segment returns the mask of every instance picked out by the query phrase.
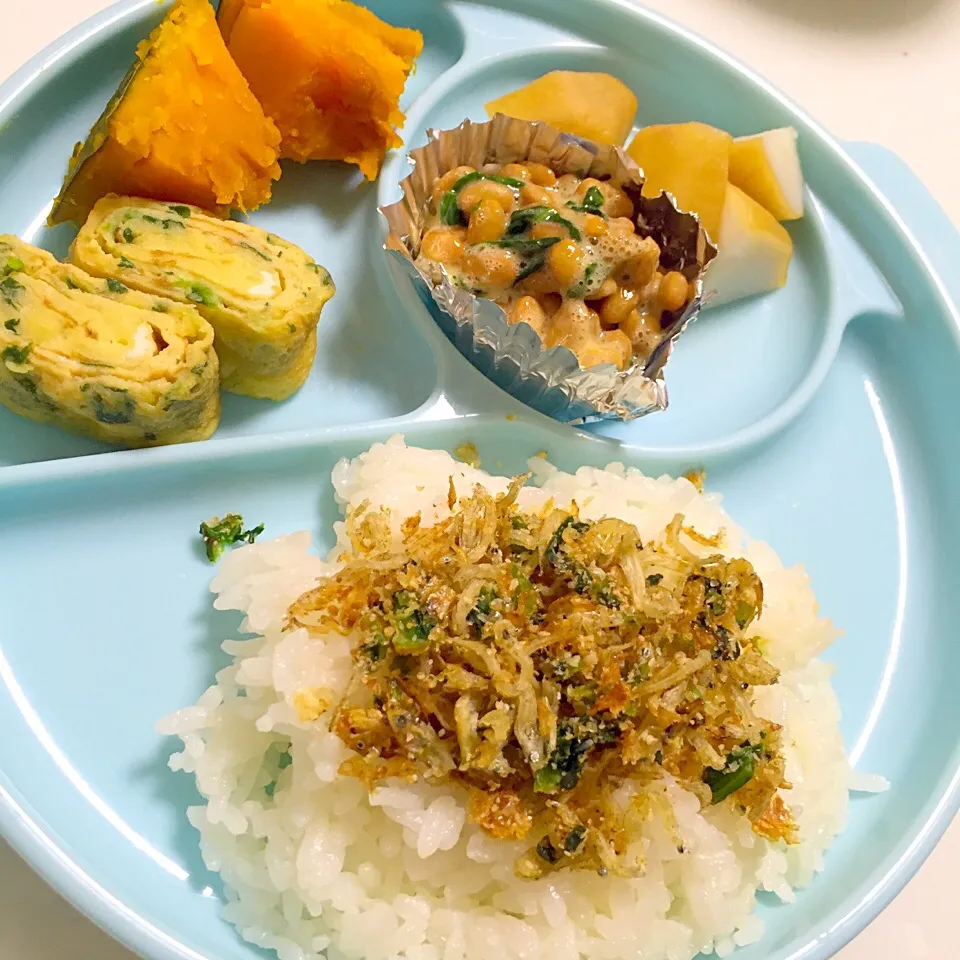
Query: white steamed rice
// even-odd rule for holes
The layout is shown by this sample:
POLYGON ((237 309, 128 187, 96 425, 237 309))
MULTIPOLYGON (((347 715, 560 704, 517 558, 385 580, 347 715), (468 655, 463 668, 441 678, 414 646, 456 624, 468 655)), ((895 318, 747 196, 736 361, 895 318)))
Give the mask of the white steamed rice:
MULTIPOLYGON (((617 464, 565 474, 534 458, 537 488, 524 488, 518 504, 532 510, 552 496, 559 505, 576 500, 585 519, 616 516, 635 524, 644 542, 655 538, 678 511, 702 533, 726 529, 725 552, 750 559, 763 581, 765 603, 757 630, 768 642, 766 655, 782 672, 779 684, 757 690, 756 711, 783 726, 791 806, 803 840, 793 847, 760 839, 730 804, 700 810, 695 797, 665 777, 662 789, 674 808, 684 852, 655 819, 644 828, 648 869, 642 879, 600 878, 594 872, 568 871, 531 882, 513 877, 518 844, 490 839, 466 820, 463 798, 455 788, 401 784, 367 794, 361 783, 336 771, 349 752, 321 720, 303 724, 292 706, 296 692, 314 688, 342 689, 350 670, 348 640, 333 634, 323 643, 302 631, 281 632, 287 606, 337 565, 334 557, 346 544, 342 522, 337 525, 338 547, 326 562, 308 553, 310 535, 301 533, 237 549, 224 558, 212 587, 216 608, 244 611, 243 631, 255 637, 223 644, 233 659, 199 701, 164 720, 159 729, 184 740, 169 766, 193 774, 206 804, 189 809, 208 867, 221 875, 228 900, 223 914, 247 940, 291 960, 328 956, 332 960, 578 960, 688 960, 701 952, 725 956, 762 935, 762 922, 753 915, 757 890, 771 891, 785 902, 821 868, 823 854, 845 822, 850 774, 839 731, 839 712, 827 665, 814 658, 836 638, 830 622, 819 618, 807 576, 801 568, 785 569, 769 546, 748 539, 723 511, 717 494, 700 494, 687 479, 652 478, 617 464), (277 755, 289 741, 292 761, 280 774, 271 799, 262 790, 275 776, 277 755)), ((343 507, 389 505, 394 521, 420 511, 425 523, 446 515, 449 476, 464 493, 476 482, 500 492, 509 482, 455 461, 444 452, 411 448, 398 437, 334 468, 333 484, 343 507)))

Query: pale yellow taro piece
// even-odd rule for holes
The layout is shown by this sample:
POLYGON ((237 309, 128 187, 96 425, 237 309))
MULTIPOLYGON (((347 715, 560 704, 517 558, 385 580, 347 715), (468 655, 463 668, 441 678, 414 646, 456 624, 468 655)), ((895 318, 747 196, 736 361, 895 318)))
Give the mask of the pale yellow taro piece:
POLYGON ((803 176, 797 146, 797 132, 790 127, 771 130, 734 140, 730 151, 729 180, 764 207, 779 221, 797 220, 803 216, 803 176))
POLYGON ((787 281, 793 246, 790 235, 771 213, 737 187, 731 184, 728 188, 719 234, 718 255, 707 268, 703 282, 711 306, 722 304, 783 287, 787 281))
POLYGON ((490 118, 499 113, 522 120, 546 122, 561 131, 601 143, 619 145, 623 144, 632 127, 637 109, 637 98, 630 89, 617 78, 605 73, 554 71, 542 76, 521 88, 489 102, 485 106, 490 118))
POLYGON ((310 373, 316 350, 316 329, 323 306, 336 292, 328 272, 297 246, 249 224, 219 218, 197 207, 109 195, 98 202, 71 247, 71 260, 94 275, 112 278, 134 289, 194 305, 214 327, 224 390, 265 399, 283 400, 299 389, 310 373))
POLYGON ((10 235, 0 236, 0 401, 17 414, 108 442, 137 447, 207 439, 215 430, 221 417, 218 366, 212 327, 191 307, 132 291, 118 281, 95 278, 10 235))
POLYGON ((717 241, 726 193, 732 137, 728 133, 703 123, 690 122, 686 123, 647 126, 639 131, 626 150, 643 170, 645 180, 643 190, 644 196, 655 197, 664 192, 671 194, 681 210, 696 214, 712 240, 717 241))

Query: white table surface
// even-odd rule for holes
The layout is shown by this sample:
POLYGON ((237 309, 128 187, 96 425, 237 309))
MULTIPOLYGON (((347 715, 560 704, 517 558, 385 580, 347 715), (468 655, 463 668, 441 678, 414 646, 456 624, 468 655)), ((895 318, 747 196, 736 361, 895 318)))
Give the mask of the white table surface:
MULTIPOLYGON (((956 110, 960 79, 960 4, 955 0, 648 0, 647 4, 692 27, 769 78, 840 138, 873 141, 894 149, 913 167, 960 228, 960 178, 956 172, 960 149, 960 113, 956 110)), ((960 819, 914 879, 882 916, 837 956, 839 960, 952 960, 960 955, 955 939, 954 919, 960 889, 954 871, 960 863, 960 819)), ((86 920, 41 881, 0 840, 0 960, 133 960, 133 956, 86 920)), ((107 0, 0 0, 4 15, 0 41, 0 82, 64 31, 109 5, 107 0)))

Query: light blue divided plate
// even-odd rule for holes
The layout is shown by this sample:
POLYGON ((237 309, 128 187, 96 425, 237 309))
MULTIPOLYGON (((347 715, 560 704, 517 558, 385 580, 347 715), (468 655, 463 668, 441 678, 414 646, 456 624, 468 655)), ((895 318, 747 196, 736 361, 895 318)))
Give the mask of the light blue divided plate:
MULTIPOLYGON (((563 468, 623 460, 656 472, 702 467, 734 516, 790 563, 805 563, 825 613, 846 632, 832 650, 846 742, 857 768, 889 778, 889 793, 853 799, 849 826, 826 858, 826 869, 791 907, 762 903, 765 939, 737 954, 743 960, 820 960, 833 954, 888 902, 929 852, 959 805, 960 765, 955 553, 960 537, 960 436, 953 419, 960 406, 960 321, 935 270, 960 263, 958 235, 908 169, 878 147, 838 145, 762 81, 690 33, 614 0, 503 0, 497 3, 380 0, 370 5, 389 20, 422 29, 427 47, 407 96, 406 143, 420 145, 427 129, 484 117, 482 102, 550 69, 603 69, 617 74, 639 94, 638 123, 700 119, 742 134, 791 123, 797 128, 810 192, 808 217, 791 228, 797 251, 788 286, 776 295, 706 314, 682 339, 667 369, 671 408, 644 420, 577 431, 525 410, 484 380, 447 342, 412 288, 383 258, 376 204, 395 200, 406 159, 391 157, 377 186, 338 165, 287 166, 272 203, 253 219, 304 247, 333 272, 339 291, 322 318, 317 366, 304 390, 283 405, 228 396, 220 433, 206 444, 119 453, 0 411, 0 519, 4 613, 0 626, 0 829, 58 890, 129 946, 154 959, 238 960, 254 954, 218 916, 217 879, 205 870, 183 810, 196 799, 187 777, 170 775, 164 763, 174 745, 153 733, 157 718, 196 699, 224 660, 217 643, 237 629, 237 619, 212 612, 196 524, 212 514, 240 511, 275 535, 307 527, 326 550, 337 513, 328 481, 333 463, 399 431, 413 443, 450 449, 471 439, 487 466, 519 471, 528 455, 543 448, 563 468)), ((83 137, 162 9, 154 0, 124 1, 57 42, 0 89, 0 228, 63 253, 71 233, 41 226, 74 142, 83 137)))

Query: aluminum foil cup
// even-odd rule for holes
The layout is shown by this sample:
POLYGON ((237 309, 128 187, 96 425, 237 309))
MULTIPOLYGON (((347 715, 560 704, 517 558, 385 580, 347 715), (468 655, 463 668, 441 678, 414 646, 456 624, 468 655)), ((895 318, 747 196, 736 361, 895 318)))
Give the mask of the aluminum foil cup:
POLYGON ((483 374, 524 403, 557 420, 578 424, 607 419, 629 420, 667 408, 668 399, 663 370, 677 339, 702 307, 702 272, 717 252, 695 215, 679 211, 668 194, 650 199, 642 196, 643 174, 621 148, 593 143, 561 132, 546 124, 522 121, 499 114, 487 123, 466 121, 454 130, 428 132, 428 145, 410 152, 413 171, 401 184, 403 195, 396 203, 380 208, 390 227, 385 249, 407 269, 422 299, 451 341, 483 374), (661 250, 661 267, 680 271, 695 287, 695 295, 682 311, 663 315, 662 339, 647 360, 620 371, 611 363, 582 369, 575 354, 564 345, 546 349, 537 333, 526 323, 511 324, 505 312, 491 300, 477 297, 454 285, 442 269, 437 283, 415 265, 433 185, 440 176, 461 164, 480 169, 484 164, 528 161, 546 164, 557 173, 608 180, 625 191, 634 204, 638 234, 654 238, 661 250))

